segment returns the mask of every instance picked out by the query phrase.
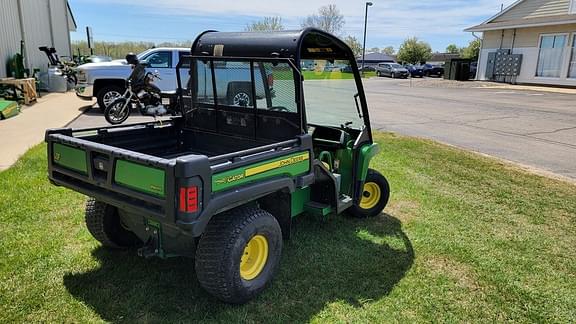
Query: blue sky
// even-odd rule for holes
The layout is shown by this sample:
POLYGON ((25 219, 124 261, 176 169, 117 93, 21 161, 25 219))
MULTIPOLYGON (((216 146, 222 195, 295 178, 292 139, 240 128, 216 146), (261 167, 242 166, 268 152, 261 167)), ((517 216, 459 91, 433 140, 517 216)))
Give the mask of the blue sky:
MULTIPOLYGON (((79 29, 71 35, 73 40, 85 39, 85 26, 92 26, 94 40, 119 41, 127 40, 160 42, 193 40, 198 33, 207 29, 213 29, 221 31, 239 31, 244 29, 246 25, 265 16, 281 16, 286 29, 298 29, 304 17, 315 12, 319 7, 329 4, 335 4, 344 16, 346 23, 341 36, 352 35, 362 41, 364 14, 364 1, 348 0, 299 0, 267 1, 245 0, 227 1, 166 0, 69 0, 79 29)), ((369 10, 366 48, 394 46, 396 50, 405 38, 415 36, 430 43, 434 51, 443 51, 451 42, 463 47, 473 38, 471 34, 463 32, 464 28, 479 24, 498 12, 502 3, 506 7, 515 0, 421 0, 417 1, 405 0, 371 0, 374 4, 369 10)))

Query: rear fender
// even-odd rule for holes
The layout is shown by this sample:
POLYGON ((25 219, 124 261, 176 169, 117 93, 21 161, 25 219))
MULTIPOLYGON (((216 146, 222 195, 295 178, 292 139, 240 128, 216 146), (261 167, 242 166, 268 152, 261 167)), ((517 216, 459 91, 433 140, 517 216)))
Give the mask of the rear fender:
POLYGON ((280 191, 284 191, 289 193, 293 193, 295 189, 295 185, 293 179, 289 178, 278 178, 242 187, 236 187, 226 192, 217 195, 213 197, 204 209, 199 218, 193 221, 187 222, 178 221, 178 224, 182 227, 189 229, 194 237, 201 236, 210 220, 213 216, 220 213, 248 203, 253 202, 267 195, 280 191))

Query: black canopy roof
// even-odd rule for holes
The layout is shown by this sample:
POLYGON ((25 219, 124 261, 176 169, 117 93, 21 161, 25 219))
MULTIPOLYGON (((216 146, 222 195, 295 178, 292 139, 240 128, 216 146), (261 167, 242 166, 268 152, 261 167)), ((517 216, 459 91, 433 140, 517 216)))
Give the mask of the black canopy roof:
POLYGON ((337 37, 316 28, 307 28, 302 30, 294 31, 264 32, 226 32, 208 31, 204 32, 197 37, 192 46, 192 55, 239 57, 286 58, 291 58, 295 60, 320 58, 325 59, 354 59, 351 49, 337 37))

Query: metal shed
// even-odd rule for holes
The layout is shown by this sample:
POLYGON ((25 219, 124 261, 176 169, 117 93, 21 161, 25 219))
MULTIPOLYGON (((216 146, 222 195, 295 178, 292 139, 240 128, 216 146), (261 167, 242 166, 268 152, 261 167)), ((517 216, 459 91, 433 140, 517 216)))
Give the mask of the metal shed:
POLYGON ((70 31, 76 31, 76 24, 67 0, 1 0, 0 5, 0 77, 6 77, 6 61, 15 54, 19 53, 22 39, 24 41, 25 47, 24 59, 25 67, 32 71, 35 67, 46 72, 48 63, 45 55, 38 50, 39 46, 55 47, 60 56, 71 56, 70 31))

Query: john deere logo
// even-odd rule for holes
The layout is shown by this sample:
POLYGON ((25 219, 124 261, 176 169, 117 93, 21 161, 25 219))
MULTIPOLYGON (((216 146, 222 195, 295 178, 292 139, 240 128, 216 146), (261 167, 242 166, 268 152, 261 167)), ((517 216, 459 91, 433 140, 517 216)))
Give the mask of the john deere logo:
POLYGON ((289 158, 279 161, 279 167, 281 167, 293 164, 304 161, 308 159, 308 154, 303 154, 301 155, 289 158))
POLYGON ((59 153, 54 153, 54 161, 59 161, 61 157, 61 154, 59 153))

